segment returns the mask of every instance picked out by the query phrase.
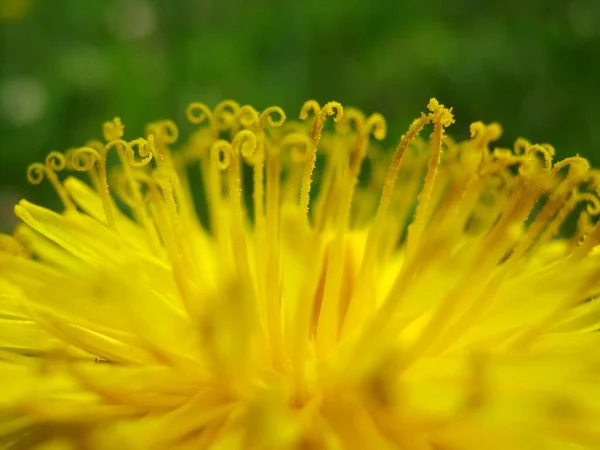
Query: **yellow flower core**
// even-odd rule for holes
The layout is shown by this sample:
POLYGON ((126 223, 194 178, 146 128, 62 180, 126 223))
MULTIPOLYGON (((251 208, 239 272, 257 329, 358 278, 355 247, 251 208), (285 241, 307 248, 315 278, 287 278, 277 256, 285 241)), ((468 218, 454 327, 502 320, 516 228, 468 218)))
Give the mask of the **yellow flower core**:
POLYGON ((22 200, 14 210, 23 223, 11 236, 0 236, 0 447, 59 449, 397 449, 414 450, 509 449, 600 449, 600 332, 600 224, 591 218, 600 213, 600 175, 580 156, 554 162, 554 148, 518 139, 512 149, 490 147, 502 134, 499 124, 473 123, 469 140, 456 143, 445 136, 445 129, 454 122, 452 111, 432 99, 426 112, 411 124, 394 153, 382 151, 386 130, 384 117, 331 103, 305 102, 298 122, 289 122, 279 106, 260 111, 226 100, 212 110, 200 103, 190 104, 186 117, 199 128, 173 152, 180 131, 171 120, 150 123, 144 137, 127 141, 120 118, 104 124, 104 140, 64 152, 51 152, 43 163, 31 164, 27 176, 32 183, 50 182, 65 207, 58 213, 22 200), (431 126, 430 139, 418 137, 431 126))

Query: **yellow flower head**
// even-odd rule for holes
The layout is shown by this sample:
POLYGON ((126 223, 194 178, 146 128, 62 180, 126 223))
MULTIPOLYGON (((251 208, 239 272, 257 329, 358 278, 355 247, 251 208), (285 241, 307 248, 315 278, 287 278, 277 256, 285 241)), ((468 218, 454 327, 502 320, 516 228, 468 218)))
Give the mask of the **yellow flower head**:
POLYGON ((382 151, 387 128, 383 117, 330 103, 305 102, 298 122, 288 121, 280 107, 260 111, 226 100, 212 110, 200 103, 190 104, 186 116, 200 128, 174 152, 179 130, 171 120, 148 124, 145 136, 129 141, 119 118, 104 124, 104 140, 62 153, 52 151, 44 162, 29 166, 29 181, 51 183, 65 207, 60 214, 22 200, 14 210, 23 223, 12 236, 0 236, 0 443, 2 448, 111 449, 393 449, 414 450, 511 449, 600 449, 600 332, 600 225, 591 219, 600 212, 600 176, 580 156, 554 162, 554 148, 518 139, 512 150, 490 146, 502 134, 499 124, 472 123, 470 140, 454 143, 444 132, 454 122, 452 111, 432 98, 426 111, 410 125, 394 153, 382 151), (566 233, 570 219, 577 218, 576 232, 566 233), (430 139, 419 137, 425 128, 431 128, 430 139))

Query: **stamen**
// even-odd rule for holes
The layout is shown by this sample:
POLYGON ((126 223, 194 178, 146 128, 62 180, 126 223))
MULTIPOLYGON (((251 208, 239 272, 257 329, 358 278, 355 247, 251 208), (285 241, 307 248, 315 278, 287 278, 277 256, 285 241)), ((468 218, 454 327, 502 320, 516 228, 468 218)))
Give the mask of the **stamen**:
POLYGON ((189 104, 186 110, 186 116, 190 123, 194 124, 199 125, 206 121, 210 122, 209 123, 212 137, 216 139, 218 136, 218 132, 217 123, 213 119, 213 115, 211 109, 203 103, 198 102, 194 102, 189 104))
MULTIPOLYGON (((108 142, 103 148, 97 163, 100 180, 100 195, 103 205, 108 227, 112 229, 116 229, 114 210, 115 206, 110 194, 108 183, 107 163, 106 159, 109 150, 116 146, 116 141, 125 142, 120 140, 124 133, 124 127, 120 118, 116 117, 112 121, 103 123, 104 140, 108 142)), ((119 156, 123 164, 121 152, 119 152, 119 156)))
POLYGON ((336 218, 339 210, 337 201, 340 193, 343 188, 343 179, 348 176, 348 168, 349 162, 348 147, 345 142, 334 137, 331 142, 327 142, 328 146, 324 146, 327 153, 326 164, 324 168, 319 191, 315 202, 313 217, 313 228, 320 233, 336 218))
POLYGON ((286 115, 281 108, 273 106, 266 109, 260 115, 258 126, 256 130, 258 142, 257 148, 254 156, 246 157, 249 163, 253 166, 254 172, 254 188, 253 197, 255 202, 254 207, 255 219, 259 229, 263 227, 265 218, 263 200, 265 191, 263 177, 264 177, 265 155, 265 135, 264 131, 267 123, 272 127, 278 127, 282 126, 286 119, 286 115), (276 120, 272 119, 274 114, 280 117, 276 120))
POLYGON ((148 163, 152 157, 151 153, 137 163, 132 156, 133 152, 132 145, 121 139, 110 140, 105 146, 97 162, 100 175, 100 183, 101 189, 100 193, 105 211, 108 227, 116 231, 115 210, 116 207, 111 197, 108 183, 107 160, 108 153, 112 148, 116 148, 120 159, 125 176, 131 184, 131 191, 135 193, 138 189, 132 174, 130 166, 138 167, 148 163))
POLYGON ((141 139, 136 142, 139 146, 141 156, 155 154, 156 161, 158 170, 164 173, 168 182, 167 191, 166 195, 170 203, 172 198, 172 210, 178 212, 182 219, 189 221, 193 215, 188 204, 182 201, 176 201, 186 197, 181 185, 180 180, 175 171, 174 165, 168 145, 176 142, 179 136, 179 132, 175 123, 169 120, 164 120, 147 125, 147 129, 148 141, 141 139))
POLYGON ((488 156, 489 152, 489 146, 490 142, 498 140, 502 134, 502 129, 501 125, 495 122, 485 125, 482 121, 471 123, 470 128, 470 135, 475 147, 482 150, 482 154, 484 158, 488 156))
POLYGON ((300 204, 301 209, 304 213, 305 217, 308 217, 309 204, 310 198, 310 191, 312 183, 312 174, 314 170, 316 159, 317 148, 327 116, 334 115, 334 121, 339 122, 343 116, 343 109, 340 103, 336 102, 327 102, 322 109, 316 101, 312 100, 305 102, 300 113, 300 120, 307 120, 310 110, 314 115, 311 133, 312 146, 308 155, 301 183, 300 204))
POLYGON ((281 127, 285 122, 287 118, 285 113, 283 109, 277 106, 272 106, 267 108, 261 113, 260 118, 259 129, 264 130, 266 123, 273 127, 281 127), (272 118, 275 116, 279 117, 276 119, 272 118))
POLYGON ((92 187, 98 192, 100 191, 100 181, 96 165, 103 147, 101 143, 97 141, 90 141, 85 147, 71 149, 65 156, 67 157, 67 168, 71 170, 88 173, 92 187))
POLYGON ((552 160, 554 149, 550 149, 547 147, 540 145, 536 144, 530 146, 526 151, 526 155, 532 157, 539 155, 543 158, 546 170, 552 170, 552 160))
POLYGON ((335 152, 335 148, 330 153, 322 184, 317 198, 314 219, 314 228, 318 231, 323 231, 328 219, 335 219, 338 215, 340 220, 347 220, 342 218, 343 214, 349 213, 362 164, 366 156, 369 145, 369 135, 373 134, 378 141, 385 138, 386 128, 385 119, 379 114, 373 114, 367 120, 362 112, 354 108, 349 108, 344 111, 344 115, 337 127, 338 132, 350 132, 349 124, 353 123, 357 134, 349 159, 344 145, 341 145, 342 151, 335 152), (349 181, 350 191, 347 200, 349 204, 344 204, 335 208, 331 203, 335 201, 335 196, 346 192, 347 186, 336 186, 334 180, 339 180, 344 185, 346 177, 349 181), (349 174, 344 173, 347 169, 349 174))
POLYGON ((219 243, 219 247, 223 248, 223 238, 222 234, 224 227, 221 216, 221 209, 222 183, 219 172, 213 170, 214 166, 211 161, 211 155, 210 148, 219 137, 221 133, 231 129, 232 136, 236 133, 237 126, 236 124, 240 109, 239 103, 231 100, 225 100, 218 104, 212 112, 204 103, 194 102, 187 107, 186 114, 191 123, 200 124, 208 120, 210 137, 204 144, 207 151, 202 153, 200 159, 200 169, 204 186, 204 192, 206 193, 210 227, 211 231, 219 243))
POLYGON ((238 114, 240 122, 244 127, 249 128, 256 134, 257 142, 257 146, 248 152, 241 154, 247 163, 253 168, 253 207, 255 222, 255 231, 257 236, 261 236, 264 229, 264 160, 265 156, 264 151, 264 136, 261 121, 256 110, 247 104, 241 108, 238 114))
POLYGON ((45 177, 47 178, 54 188, 64 206, 66 212, 75 211, 76 208, 72 200, 56 174, 56 172, 61 171, 66 168, 66 159, 64 155, 56 151, 52 151, 47 156, 45 160, 45 164, 39 163, 32 164, 28 167, 27 174, 27 178, 30 183, 36 185, 41 183, 45 177))
POLYGON ((235 136, 239 130, 237 119, 239 113, 240 107, 238 103, 232 100, 225 100, 216 105, 213 115, 215 126, 219 133, 231 130, 231 137, 235 136))
POLYGON ((428 108, 431 112, 431 119, 434 123, 434 130, 432 136, 432 152, 429 161, 427 173, 424 182, 423 188, 417 198, 418 204, 412 224, 408 228, 408 234, 406 244, 407 248, 406 252, 409 258, 418 245, 426 225, 426 220, 431 208, 430 200, 434 187, 442 152, 442 141, 444 137, 444 128, 452 124, 454 120, 451 109, 447 109, 433 98, 428 105, 428 108))
MULTIPOLYGON (((276 127, 282 126, 286 118, 284 111, 278 107, 270 107, 263 111, 259 116, 256 110, 250 106, 246 105, 239 110, 239 119, 243 126, 251 128, 256 135, 257 143, 255 148, 242 148, 242 155, 246 161, 253 169, 253 194, 255 230, 255 251, 258 294, 265 309, 273 359, 276 367, 281 367, 283 355, 282 342, 282 333, 280 319, 280 308, 278 294, 278 265, 274 260, 269 263, 268 258, 278 259, 276 248, 267 254, 263 250, 267 245, 268 238, 271 242, 269 248, 273 249, 273 236, 267 238, 264 206, 265 188, 264 184, 265 150, 265 133, 264 129, 266 124, 276 127), (279 116, 277 120, 272 119, 275 113, 279 116), (274 286, 269 286, 270 281, 274 286), (268 289, 270 295, 266 294, 268 289)), ((277 229, 277 221, 271 224, 272 231, 277 229)))
POLYGON ((232 144, 224 140, 219 140, 214 143, 211 149, 212 160, 218 170, 223 170, 227 169, 229 174, 229 197, 232 209, 232 250, 237 269, 242 277, 250 286, 253 284, 250 274, 245 234, 244 231, 244 214, 242 204, 242 195, 240 173, 240 154, 248 154, 252 152, 257 144, 256 135, 248 130, 243 130, 236 135, 232 144))

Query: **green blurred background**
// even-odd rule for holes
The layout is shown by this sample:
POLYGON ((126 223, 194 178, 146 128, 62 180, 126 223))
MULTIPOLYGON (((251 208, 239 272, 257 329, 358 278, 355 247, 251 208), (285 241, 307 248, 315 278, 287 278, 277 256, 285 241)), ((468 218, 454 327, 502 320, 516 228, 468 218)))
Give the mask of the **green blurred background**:
POLYGON ((0 229, 12 227, 12 205, 23 196, 39 202, 53 203, 50 187, 28 187, 25 180, 26 165, 42 159, 49 150, 64 150, 100 135, 100 122, 119 114, 127 126, 127 137, 136 137, 148 120, 170 117, 183 125, 185 106, 194 99, 212 105, 227 97, 262 108, 276 103, 294 117, 305 99, 334 100, 386 115, 392 144, 432 96, 455 108, 457 121, 449 133, 465 138, 470 121, 501 121, 506 132, 502 143, 508 145, 521 134, 536 142, 550 142, 556 146, 560 156, 581 153, 600 166, 600 0, 406 1, 378 0, 306 1, 259 0, 0 0, 0 229))

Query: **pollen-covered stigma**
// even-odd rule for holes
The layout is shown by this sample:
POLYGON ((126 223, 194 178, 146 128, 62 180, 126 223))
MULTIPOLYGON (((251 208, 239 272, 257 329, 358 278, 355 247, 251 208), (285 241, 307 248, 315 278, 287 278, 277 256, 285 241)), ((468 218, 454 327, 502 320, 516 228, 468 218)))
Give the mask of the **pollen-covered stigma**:
POLYGON ((185 115, 197 129, 185 140, 170 119, 149 124, 143 137, 129 140, 119 117, 103 125, 103 141, 91 141, 82 147, 48 154, 46 160, 29 166, 28 180, 55 189, 63 209, 56 212, 23 200, 14 209, 22 222, 12 235, 0 235, 0 448, 79 449, 399 449, 410 450, 515 449, 600 449, 600 332, 600 222, 600 173, 577 155, 556 162, 554 147, 518 139, 511 149, 493 145, 502 136, 499 124, 472 123, 469 139, 458 143, 445 135, 454 120, 452 110, 432 99, 391 152, 385 149, 386 125, 384 117, 331 103, 305 102, 296 121, 289 120, 281 107, 261 111, 226 100, 212 109, 201 103, 190 104, 185 115))

